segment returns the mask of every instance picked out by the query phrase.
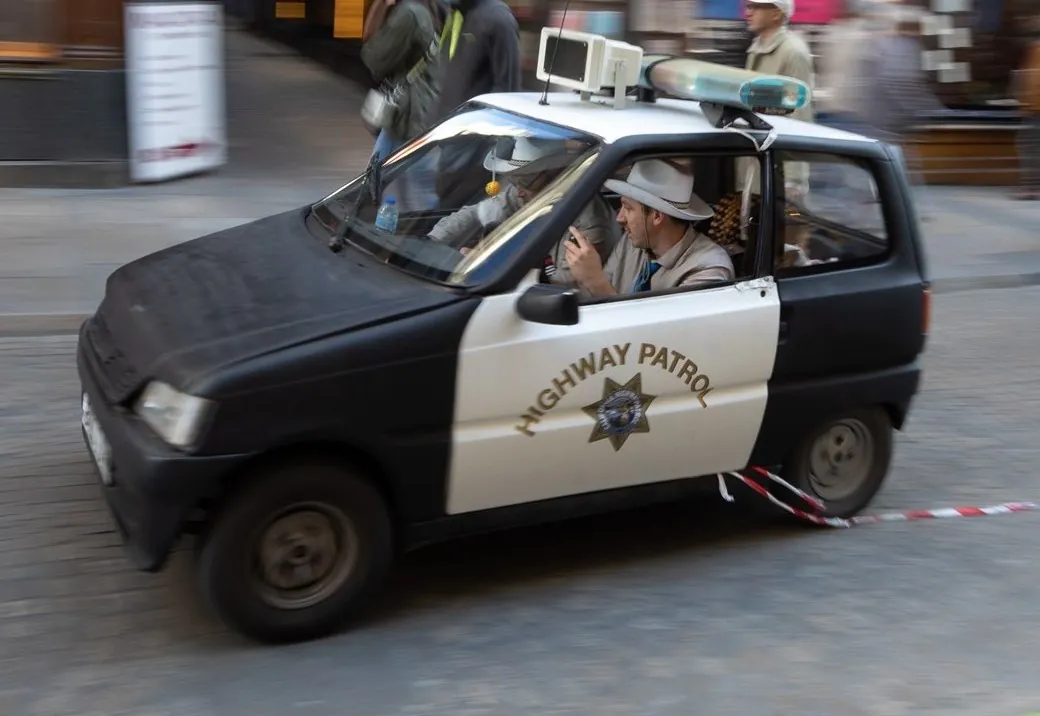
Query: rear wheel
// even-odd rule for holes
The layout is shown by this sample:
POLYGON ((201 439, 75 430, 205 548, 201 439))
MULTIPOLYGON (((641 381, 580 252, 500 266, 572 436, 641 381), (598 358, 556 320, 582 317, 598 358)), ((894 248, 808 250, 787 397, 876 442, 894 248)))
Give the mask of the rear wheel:
POLYGON ((321 463, 296 463, 265 470, 246 480, 246 487, 235 493, 215 515, 198 552, 196 577, 198 589, 211 609, 225 624, 249 637, 264 642, 292 642, 320 637, 330 633, 358 611, 384 578, 392 560, 392 529, 390 517, 382 497, 367 480, 340 467, 321 463))
MULTIPOLYGON (((792 452, 781 473, 783 478, 799 489, 822 500, 825 506, 822 516, 848 518, 857 514, 869 505, 880 489, 889 470, 892 455, 893 429, 890 416, 884 409, 878 407, 852 410, 827 420, 810 432, 792 452)), ((804 502, 783 488, 761 477, 755 477, 779 499, 801 509, 806 509, 804 502)), ((766 514, 797 519, 756 495, 748 498, 764 505, 766 514)))

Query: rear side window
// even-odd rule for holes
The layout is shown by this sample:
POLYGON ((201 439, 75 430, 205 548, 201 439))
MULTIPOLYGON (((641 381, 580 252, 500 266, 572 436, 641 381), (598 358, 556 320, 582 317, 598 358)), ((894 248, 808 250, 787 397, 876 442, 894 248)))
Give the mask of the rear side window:
POLYGON ((888 256, 890 244, 880 192, 869 164, 852 158, 823 153, 777 152, 783 175, 782 189, 778 193, 778 235, 783 241, 777 241, 775 263, 777 276, 846 269, 876 262, 888 256))

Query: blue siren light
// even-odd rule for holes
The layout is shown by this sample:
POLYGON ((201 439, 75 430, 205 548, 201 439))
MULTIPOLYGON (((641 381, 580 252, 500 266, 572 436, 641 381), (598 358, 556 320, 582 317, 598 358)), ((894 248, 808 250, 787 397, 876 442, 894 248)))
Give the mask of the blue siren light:
POLYGON ((787 114, 806 106, 812 97, 808 84, 794 78, 760 73, 688 58, 665 59, 659 55, 650 55, 644 61, 643 83, 655 90, 679 98, 745 108, 757 112, 787 114))

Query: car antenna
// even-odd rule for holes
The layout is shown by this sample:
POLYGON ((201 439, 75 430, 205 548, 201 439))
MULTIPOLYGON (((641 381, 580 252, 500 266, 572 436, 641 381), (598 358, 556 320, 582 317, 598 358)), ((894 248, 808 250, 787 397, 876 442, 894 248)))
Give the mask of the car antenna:
POLYGON ((542 97, 539 101, 539 105, 548 105, 547 97, 556 55, 565 25, 566 15, 570 4, 570 0, 566 0, 562 13, 559 31, 556 44, 554 46, 552 56, 550 60, 542 97))

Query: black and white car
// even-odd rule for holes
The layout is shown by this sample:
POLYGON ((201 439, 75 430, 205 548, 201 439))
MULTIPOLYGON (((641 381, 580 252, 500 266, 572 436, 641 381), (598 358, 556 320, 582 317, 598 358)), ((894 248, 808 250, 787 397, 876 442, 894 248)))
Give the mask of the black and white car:
POLYGON ((902 428, 919 385, 930 295, 907 174, 896 148, 780 115, 806 99, 803 84, 781 79, 677 59, 662 72, 643 72, 643 86, 620 106, 597 92, 483 95, 322 201, 150 254, 113 272, 97 313, 82 326, 78 350, 85 440, 97 465, 102 488, 136 569, 159 571, 181 535, 195 535, 198 588, 217 615, 243 634, 265 641, 300 640, 330 633, 376 592, 397 554, 422 545, 476 532, 667 500, 720 473, 761 465, 825 502, 827 516, 851 516, 868 505, 889 470, 893 431, 902 428), (618 201, 603 185, 641 158, 681 160, 694 170, 697 193, 717 210, 702 228, 730 251, 737 278, 717 284, 586 301, 572 287, 546 282, 543 259, 591 200, 618 201), (561 139, 573 150, 561 175, 515 213, 471 242, 467 251, 427 238, 433 223, 481 198, 491 177, 479 158, 518 137, 561 139), (396 233, 375 228, 378 205, 397 188, 453 197, 414 210, 402 204, 396 233))

